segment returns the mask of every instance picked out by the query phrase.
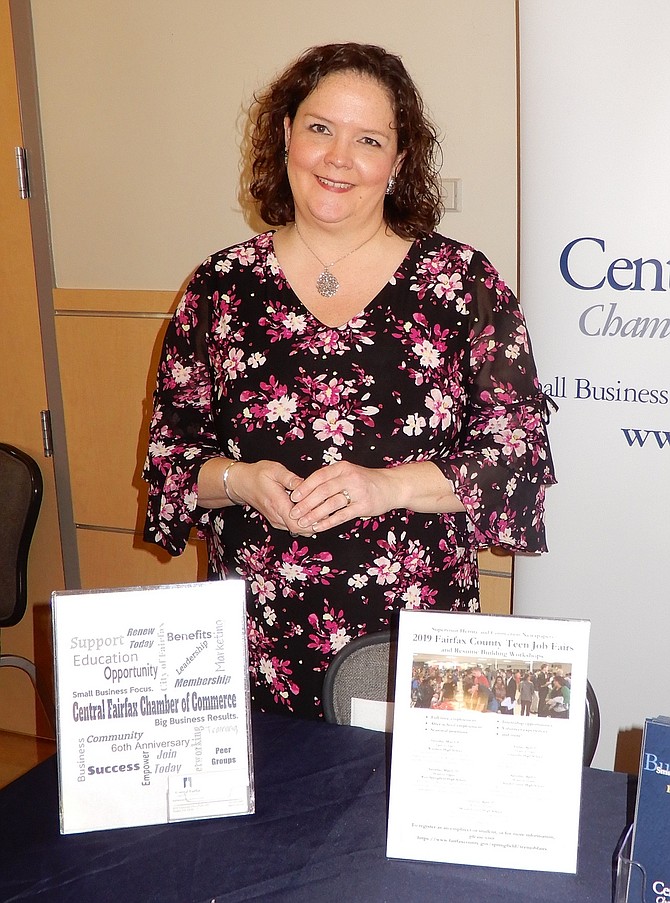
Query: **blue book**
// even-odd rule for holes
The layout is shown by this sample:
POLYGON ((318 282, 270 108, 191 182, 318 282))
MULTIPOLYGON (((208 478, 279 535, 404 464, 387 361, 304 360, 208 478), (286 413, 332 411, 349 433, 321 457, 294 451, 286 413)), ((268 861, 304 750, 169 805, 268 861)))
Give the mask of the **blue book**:
POLYGON ((643 887, 642 873, 635 867, 631 873, 628 895, 628 903, 656 903, 657 899, 670 900, 670 717, 662 716, 645 720, 637 794, 631 859, 644 869, 646 880, 643 887))

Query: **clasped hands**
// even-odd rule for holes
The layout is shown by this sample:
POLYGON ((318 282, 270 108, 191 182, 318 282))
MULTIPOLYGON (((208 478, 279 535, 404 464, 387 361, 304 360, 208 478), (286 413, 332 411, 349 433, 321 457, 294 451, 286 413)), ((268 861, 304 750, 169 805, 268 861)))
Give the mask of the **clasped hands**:
POLYGON ((369 517, 381 514, 393 507, 392 476, 388 470, 367 468, 347 462, 340 462, 322 467, 303 479, 278 462, 260 461, 253 464, 240 463, 231 471, 230 488, 232 498, 249 505, 261 513, 274 528, 286 530, 295 535, 310 536, 341 525, 359 517, 369 517))

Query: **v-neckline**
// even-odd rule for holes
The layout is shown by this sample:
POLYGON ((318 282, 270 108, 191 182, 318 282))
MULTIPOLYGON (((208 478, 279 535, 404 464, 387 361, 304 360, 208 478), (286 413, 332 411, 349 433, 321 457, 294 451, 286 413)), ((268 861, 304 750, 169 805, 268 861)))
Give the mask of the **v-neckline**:
POLYGON ((274 236, 277 230, 273 230, 270 234, 270 247, 269 252, 272 256, 276 264, 277 270, 283 281, 286 288, 293 296, 303 312, 313 320, 320 328, 328 330, 341 330, 347 327, 352 321, 363 318, 376 304, 402 270, 406 268, 409 258, 417 244, 418 239, 414 239, 407 249, 405 255, 396 267, 393 273, 380 288, 378 292, 355 313, 342 323, 331 325, 326 323, 309 308, 292 286, 281 265, 274 246, 274 236))

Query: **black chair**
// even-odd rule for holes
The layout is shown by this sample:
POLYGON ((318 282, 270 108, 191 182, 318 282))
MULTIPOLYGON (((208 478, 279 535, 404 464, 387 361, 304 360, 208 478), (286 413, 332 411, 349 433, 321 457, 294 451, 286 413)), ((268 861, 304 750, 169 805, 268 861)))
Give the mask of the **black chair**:
POLYGON ((395 689, 396 644, 389 631, 381 631, 354 638, 334 657, 325 675, 322 702, 326 721, 339 724, 351 724, 351 699, 358 698, 385 703, 393 700, 395 689))
MULTIPOLYGON (((390 631, 383 631, 356 638, 349 643, 335 656, 326 673, 323 691, 323 708, 326 721, 338 724, 351 724, 351 699, 358 698, 381 702, 393 701, 395 685, 396 641, 390 631)), ((593 759, 599 739, 600 727, 600 714, 596 694, 587 680, 583 764, 589 766, 593 759)))
POLYGON ((596 751, 599 739, 601 722, 600 719, 600 711, 596 695, 591 683, 587 679, 586 690, 586 699, 585 722, 583 765, 590 766, 596 751))
MULTIPOLYGON (((42 501, 43 487, 42 477, 38 464, 31 456, 11 445, 0 443, 0 505, 2 513, 0 520, 0 628, 12 627, 20 622, 25 613, 27 605, 27 568, 29 551, 42 501)), ((35 663, 22 656, 0 653, 0 667, 15 667, 27 673, 53 727, 53 713, 39 695, 35 663)))

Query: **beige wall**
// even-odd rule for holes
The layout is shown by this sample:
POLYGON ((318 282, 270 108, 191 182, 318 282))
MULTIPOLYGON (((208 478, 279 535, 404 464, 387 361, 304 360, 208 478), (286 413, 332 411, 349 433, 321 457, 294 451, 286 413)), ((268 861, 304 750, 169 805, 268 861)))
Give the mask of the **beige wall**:
POLYGON ((204 256, 252 233, 237 204, 240 118, 254 91, 307 46, 328 41, 356 40, 378 43, 400 54, 417 82, 444 139, 444 177, 462 179, 462 212, 446 214, 441 230, 483 249, 513 286, 516 280, 516 41, 514 0, 379 0, 375 2, 307 0, 244 0, 32 0, 42 121, 57 285, 64 288, 140 289, 175 291, 204 256))

